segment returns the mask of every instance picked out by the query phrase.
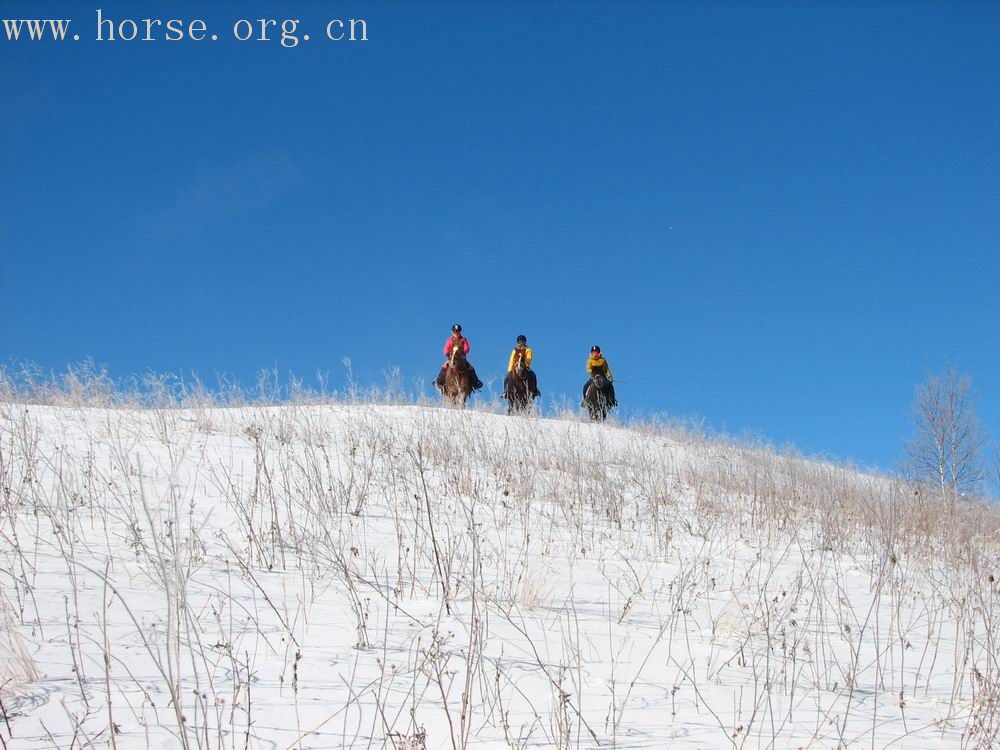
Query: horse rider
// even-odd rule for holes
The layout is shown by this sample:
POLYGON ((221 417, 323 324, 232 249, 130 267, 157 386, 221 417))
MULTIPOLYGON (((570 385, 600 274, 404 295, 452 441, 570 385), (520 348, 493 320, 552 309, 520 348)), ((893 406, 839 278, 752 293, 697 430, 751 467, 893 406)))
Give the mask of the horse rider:
POLYGON ((510 377, 519 357, 527 370, 527 383, 531 396, 536 398, 542 395, 537 387, 537 375, 531 368, 533 357, 533 352, 531 348, 527 346, 527 340, 525 335, 519 335, 516 340, 516 346, 512 351, 509 359, 507 371, 504 381, 504 393, 508 394, 510 377))
MULTIPOLYGON (((595 373, 600 373, 605 377, 607 384, 604 394, 609 407, 617 405, 613 383, 613 378, 610 366, 608 362, 602 354, 601 349, 598 345, 591 346, 591 353, 587 360, 586 367, 589 376, 592 378, 595 373)), ((583 389, 583 395, 585 400, 587 389, 591 382, 589 378, 583 389)))
MULTIPOLYGON (((442 390, 444 389, 446 374, 452 352, 455 346, 459 346, 465 355, 468 355, 471 347, 469 341, 462 334, 462 326, 456 322, 452 327, 452 335, 447 339, 443 348, 443 352, 446 359, 435 381, 435 385, 442 390)), ((478 390, 482 388, 483 384, 476 373, 474 367, 469 363, 470 369, 472 370, 473 390, 478 390)))

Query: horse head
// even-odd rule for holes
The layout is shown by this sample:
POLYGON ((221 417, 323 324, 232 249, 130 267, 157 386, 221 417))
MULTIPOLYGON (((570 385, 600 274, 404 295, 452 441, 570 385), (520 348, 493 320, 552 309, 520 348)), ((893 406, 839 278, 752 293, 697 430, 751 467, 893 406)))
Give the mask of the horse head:
POLYGON ((525 358, 525 354, 523 350, 518 350, 515 354, 515 359, 513 371, 519 378, 524 379, 527 377, 528 371, 528 367, 525 358))
POLYGON ((462 344, 458 343, 453 345, 449 360, 450 366, 459 370, 463 370, 467 365, 467 359, 462 344))

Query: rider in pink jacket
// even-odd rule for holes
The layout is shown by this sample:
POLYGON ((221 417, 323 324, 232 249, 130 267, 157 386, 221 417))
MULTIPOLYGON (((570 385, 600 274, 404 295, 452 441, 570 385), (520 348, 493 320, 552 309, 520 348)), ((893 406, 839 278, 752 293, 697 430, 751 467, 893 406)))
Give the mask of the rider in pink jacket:
MULTIPOLYGON (((456 323, 452 326, 452 334, 445 343, 443 349, 443 353, 446 359, 435 381, 435 385, 443 391, 448 364, 448 359, 451 355, 453 347, 457 345, 461 346, 464 354, 468 355, 471 349, 469 341, 462 334, 462 328, 460 324, 456 323)), ((476 390, 483 388, 483 384, 472 367, 473 389, 476 390)))

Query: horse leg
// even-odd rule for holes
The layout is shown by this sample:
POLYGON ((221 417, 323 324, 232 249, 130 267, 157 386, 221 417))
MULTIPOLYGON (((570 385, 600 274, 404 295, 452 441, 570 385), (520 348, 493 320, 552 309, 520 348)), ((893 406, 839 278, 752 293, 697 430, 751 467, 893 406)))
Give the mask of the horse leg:
POLYGON ((458 373, 453 368, 449 368, 447 373, 443 390, 443 394, 449 405, 453 407, 457 406, 461 390, 458 373))
POLYGON ((595 387, 588 392, 587 404, 592 421, 599 422, 603 421, 603 407, 602 398, 598 390, 595 387))
POLYGON ((469 371, 463 373, 458 381, 458 390, 460 398, 460 406, 464 409, 468 398, 471 394, 473 390, 473 384, 474 372, 470 366, 469 371))
POLYGON ((520 414, 524 409, 519 396, 516 392, 512 393, 508 401, 508 415, 520 414))
POLYGON ((520 411, 519 394, 519 381, 513 375, 509 374, 505 386, 505 397, 508 401, 508 414, 511 415, 520 411))

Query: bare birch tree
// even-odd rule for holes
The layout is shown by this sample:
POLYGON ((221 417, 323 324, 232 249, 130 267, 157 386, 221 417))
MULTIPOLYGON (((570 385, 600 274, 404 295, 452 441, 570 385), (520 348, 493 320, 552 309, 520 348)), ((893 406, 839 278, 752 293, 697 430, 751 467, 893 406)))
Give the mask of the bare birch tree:
POLYGON ((985 437, 976 414, 970 379, 949 366, 941 375, 931 374, 917 389, 913 412, 915 435, 906 447, 909 460, 908 467, 915 479, 937 487, 942 497, 952 503, 956 502, 961 493, 977 489, 984 477, 981 453, 985 444, 985 437))

